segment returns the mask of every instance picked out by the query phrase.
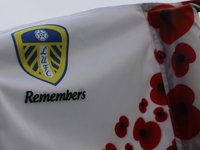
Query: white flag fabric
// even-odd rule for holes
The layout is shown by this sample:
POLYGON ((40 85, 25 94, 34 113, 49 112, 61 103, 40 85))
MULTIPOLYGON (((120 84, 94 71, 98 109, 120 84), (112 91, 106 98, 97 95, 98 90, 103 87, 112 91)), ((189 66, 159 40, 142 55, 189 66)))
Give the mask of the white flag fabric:
POLYGON ((111 7, 97 9, 69 16, 51 19, 6 30, 0 32, 0 150, 154 150, 200 150, 200 85, 200 23, 198 14, 199 6, 197 2, 182 2, 171 4, 150 3, 111 7))

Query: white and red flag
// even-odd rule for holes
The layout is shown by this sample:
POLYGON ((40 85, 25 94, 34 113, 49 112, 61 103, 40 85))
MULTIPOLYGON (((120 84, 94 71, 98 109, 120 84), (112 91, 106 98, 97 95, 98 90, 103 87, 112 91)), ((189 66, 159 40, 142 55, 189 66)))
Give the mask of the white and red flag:
POLYGON ((198 14, 200 7, 197 1, 189 2, 168 4, 154 3, 137 4, 96 9, 70 16, 51 19, 6 30, 0 32, 0 150, 177 150, 200 150, 200 144, 200 22, 198 14))

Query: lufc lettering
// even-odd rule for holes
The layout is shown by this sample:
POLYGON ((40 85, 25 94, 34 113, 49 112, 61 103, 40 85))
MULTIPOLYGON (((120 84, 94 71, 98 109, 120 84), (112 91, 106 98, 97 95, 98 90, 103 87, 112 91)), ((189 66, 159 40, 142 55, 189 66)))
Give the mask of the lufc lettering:
POLYGON ((25 99, 25 103, 33 103, 50 102, 62 101, 79 100, 84 100, 86 97, 86 91, 74 92, 69 92, 69 90, 65 90, 67 91, 64 93, 53 93, 49 94, 51 93, 39 94, 35 94, 31 91, 27 91, 26 94, 25 99))
POLYGON ((48 63, 48 56, 47 51, 48 53, 48 47, 46 46, 40 46, 40 57, 41 67, 45 75, 46 76, 51 78, 52 76, 53 78, 53 74, 48 63))

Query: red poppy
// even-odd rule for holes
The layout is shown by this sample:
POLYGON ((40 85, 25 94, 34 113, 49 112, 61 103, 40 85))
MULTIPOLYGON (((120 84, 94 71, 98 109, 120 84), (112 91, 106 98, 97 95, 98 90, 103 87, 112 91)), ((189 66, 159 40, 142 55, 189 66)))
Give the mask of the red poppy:
POLYGON ((118 137, 121 138, 125 137, 127 133, 127 129, 129 125, 129 121, 127 117, 125 116, 121 116, 118 123, 115 125, 115 132, 118 137))
POLYGON ((152 89, 150 93, 150 97, 152 101, 156 104, 161 105, 167 105, 167 97, 166 95, 164 86, 162 77, 161 73, 158 73, 154 75, 153 76, 150 81, 150 86, 151 84, 152 89))
POLYGON ((195 61, 196 60, 196 56, 195 52, 191 46, 185 43, 179 43, 176 47, 175 51, 172 56, 172 67, 174 71, 176 76, 178 77, 182 77, 183 76, 188 72, 189 68, 189 63, 191 63, 195 61))
POLYGON ((159 107, 154 110, 155 118, 157 122, 163 122, 167 119, 168 115, 164 110, 162 107, 159 107))
POLYGON ((148 20, 150 25, 155 28, 159 28, 160 30, 160 36, 163 41, 168 44, 171 44, 176 40, 182 36, 187 32, 189 31, 189 30, 192 26, 194 21, 194 17, 193 10, 190 6, 189 4, 183 6, 177 7, 167 4, 161 4, 163 5, 159 5, 151 9, 148 13, 148 20))
POLYGON ((190 88, 185 85, 179 85, 181 84, 177 85, 176 85, 174 89, 171 90, 168 94, 170 111, 172 122, 173 127, 175 136, 181 139, 187 140, 191 139, 197 135, 199 133, 200 129, 200 111, 194 106, 193 105, 195 98, 194 92, 190 88))
POLYGON ((155 122, 151 121, 147 122, 145 122, 143 118, 138 118, 134 126, 133 133, 134 138, 135 140, 140 142, 141 147, 146 150, 151 150, 155 148, 156 148, 159 143, 161 139, 161 129, 159 125, 155 122))
POLYGON ((117 150, 117 148, 115 147, 116 146, 111 143, 108 143, 105 148, 105 150, 117 150))
POLYGON ((147 100, 143 98, 141 102, 139 104, 139 109, 141 113, 145 113, 146 112, 146 108, 148 105, 148 104, 147 100))
POLYGON ((127 143, 125 146, 125 150, 134 150, 133 146, 131 144, 127 143))
POLYGON ((166 56, 165 52, 161 51, 158 51, 154 50, 154 55, 156 59, 159 64, 163 64, 164 60, 166 57, 166 56))
POLYGON ((177 150, 176 142, 175 139, 172 141, 172 145, 167 148, 167 150, 177 150))

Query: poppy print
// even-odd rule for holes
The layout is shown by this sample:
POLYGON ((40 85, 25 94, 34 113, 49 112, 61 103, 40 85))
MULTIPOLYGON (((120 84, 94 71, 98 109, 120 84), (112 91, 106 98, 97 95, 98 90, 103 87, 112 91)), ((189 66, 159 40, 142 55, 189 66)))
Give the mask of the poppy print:
POLYGON ((150 25, 154 28, 158 28, 159 30, 161 39, 167 44, 171 44, 179 38, 189 31, 193 24, 194 20, 194 15, 193 10, 189 4, 187 5, 188 4, 178 7, 174 7, 173 5, 167 4, 161 4, 151 9, 148 13, 148 21, 150 25), (183 25, 184 23, 184 27, 183 25))
POLYGON ((125 146, 125 150, 134 150, 133 146, 131 144, 127 143, 125 146))
POLYGON ((161 105, 167 105, 167 97, 166 95, 164 86, 162 77, 161 73, 156 73, 158 74, 153 75, 150 81, 150 86, 151 84, 152 89, 150 93, 150 97, 152 101, 156 104, 161 105))
POLYGON ((145 113, 147 109, 148 104, 147 100, 143 98, 139 104, 139 109, 141 113, 145 113))
POLYGON ((155 58, 159 64, 163 64, 164 62, 164 58, 165 60, 166 56, 165 52, 161 51, 158 51, 154 50, 154 54, 155 58))
POLYGON ((154 112, 155 118, 157 122, 163 122, 167 119, 168 115, 164 110, 162 107, 159 107, 155 109, 154 112))
POLYGON ((174 71, 176 77, 181 77, 183 76, 188 72, 189 68, 189 64, 194 62, 196 59, 196 54, 192 47, 189 45, 185 43, 179 43, 176 47, 175 51, 172 56, 172 67, 174 71))
POLYGON ((167 150, 179 150, 177 148, 175 138, 172 142, 172 145, 167 148, 167 150))
POLYGON ((109 143, 104 147, 106 148, 102 150, 117 150, 117 149, 114 144, 110 143, 109 143))
POLYGON ((194 92, 188 86, 179 84, 180 85, 176 85, 175 88, 171 90, 168 94, 170 111, 172 120, 173 130, 174 128, 174 133, 176 137, 184 140, 188 140, 193 138, 194 137, 199 133, 200 127, 200 111, 194 106, 193 105, 195 98, 194 92))
POLYGON ((115 125, 115 132, 118 137, 121 138, 125 137, 127 133, 127 129, 129 125, 129 121, 127 117, 125 116, 121 116, 118 123, 115 125))
POLYGON ((151 121, 147 122, 146 123, 144 119, 140 117, 141 118, 138 118, 134 126, 133 132, 133 136, 135 140, 140 142, 140 146, 144 149, 147 150, 151 150, 155 148, 156 148, 159 143, 161 139, 161 129, 159 125, 155 122, 151 121))

